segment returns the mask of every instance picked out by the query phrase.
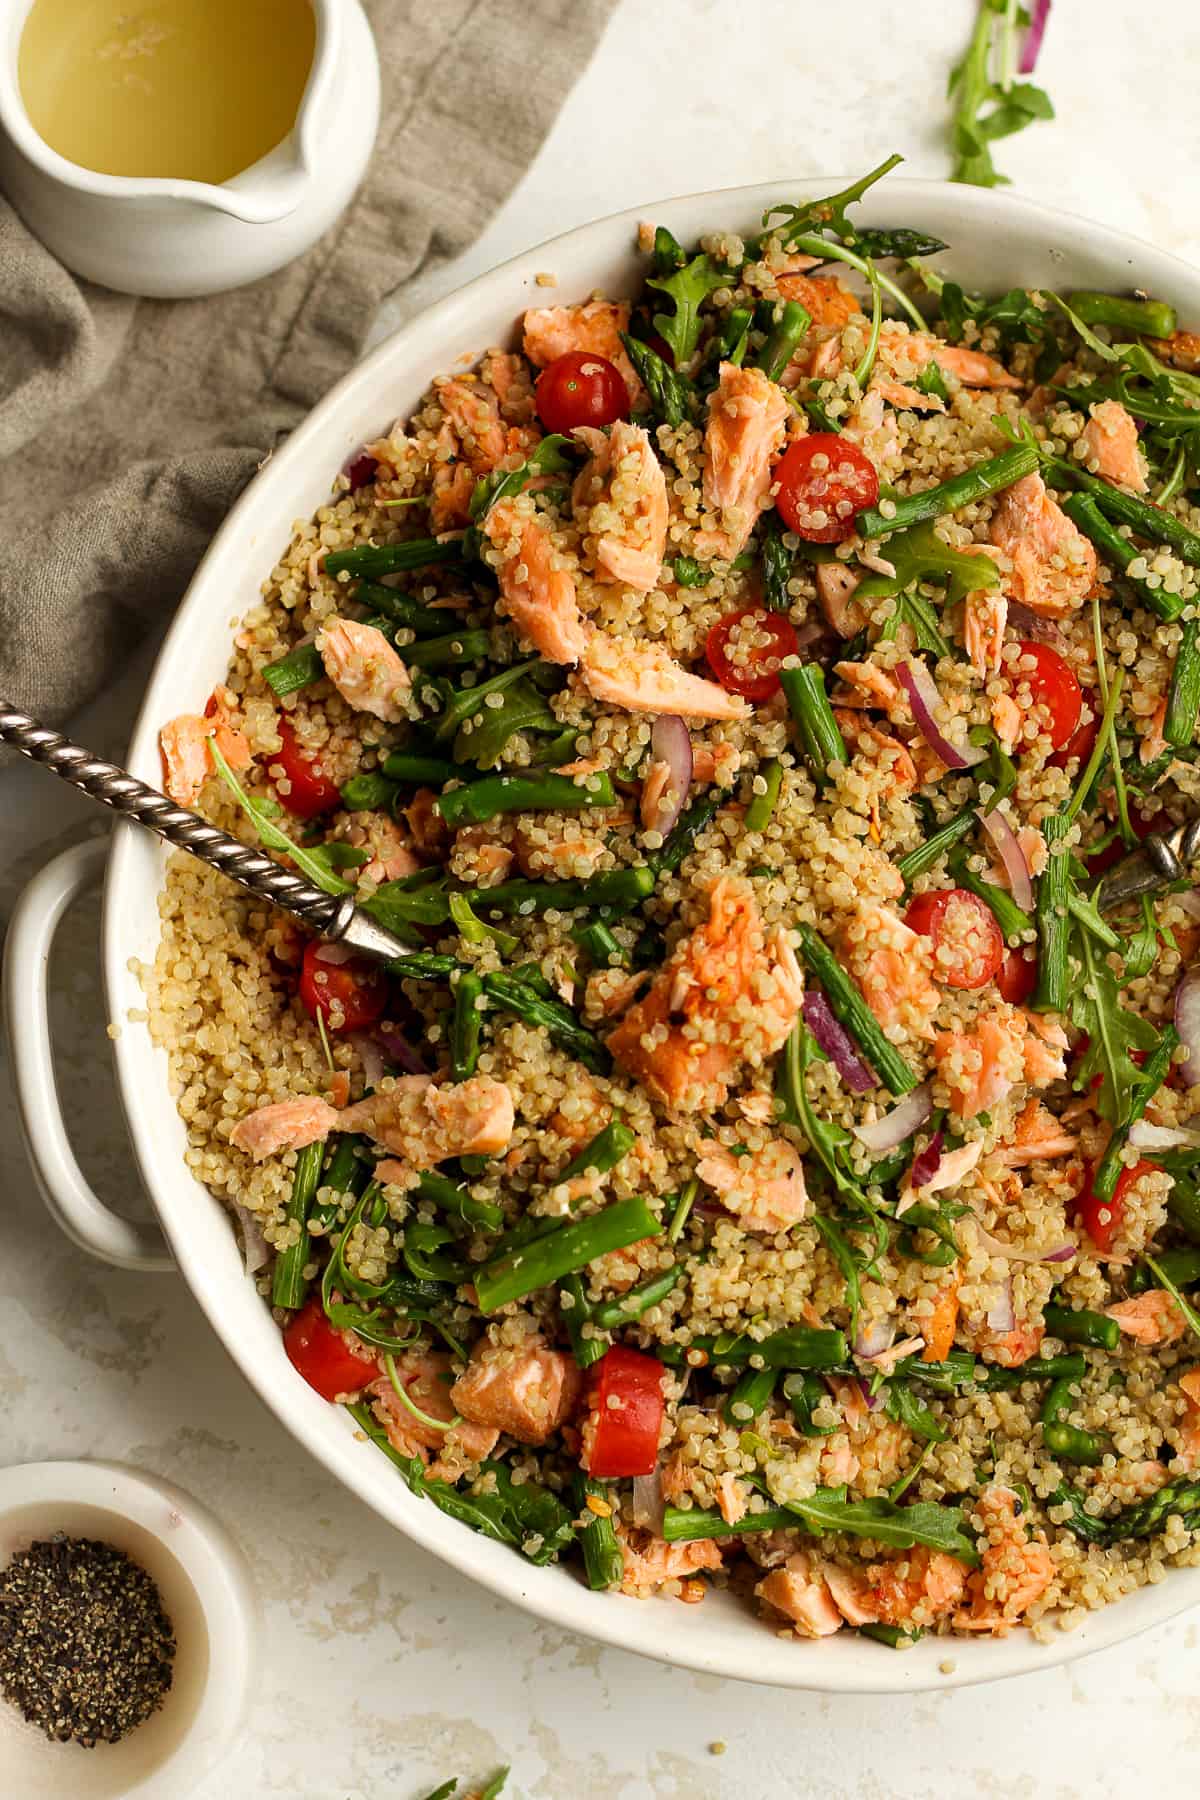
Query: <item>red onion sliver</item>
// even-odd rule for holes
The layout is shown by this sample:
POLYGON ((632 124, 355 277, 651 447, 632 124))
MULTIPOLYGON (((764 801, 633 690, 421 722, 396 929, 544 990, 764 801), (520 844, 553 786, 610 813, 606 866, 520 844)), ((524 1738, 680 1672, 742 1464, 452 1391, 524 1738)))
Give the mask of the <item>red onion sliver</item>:
POLYGON ((1044 643, 1061 650, 1066 647, 1062 632, 1054 621, 1041 617, 1021 602, 1010 598, 1008 602, 1008 624, 1021 634, 1023 638, 1044 643))
POLYGON ((1183 1085, 1189 1088, 1200 1086, 1200 966, 1187 971, 1177 986, 1174 1001, 1174 1021, 1181 1043, 1188 1051, 1188 1057, 1179 1067, 1183 1085))
POLYGON ((395 1029, 383 1028, 376 1030, 374 1035, 390 1060, 409 1074, 425 1074, 429 1072, 427 1065, 417 1050, 412 1047, 402 1033, 395 1029))
POLYGON ((986 1322, 989 1330, 1003 1335, 1015 1329, 1015 1317, 1012 1298, 1011 1281, 1006 1279, 996 1291, 996 1296, 986 1315, 986 1322))
POLYGON ((661 1466, 657 1466, 650 1474, 633 1478, 632 1492, 632 1514, 635 1524, 648 1529, 658 1536, 662 1530, 665 1504, 662 1486, 661 1466))
POLYGON ((911 658, 897 664, 895 671, 905 689, 917 724, 926 741, 949 769, 960 770, 973 766, 986 758, 988 751, 981 746, 971 745, 960 747, 951 743, 943 734, 936 723, 935 714, 943 703, 932 676, 925 664, 918 659, 911 658))
POLYGON ((980 1246, 991 1254, 1012 1261, 1030 1263, 1061 1263, 1069 1260, 1078 1254, 1078 1245, 1073 1242, 1056 1246, 1049 1250, 1025 1250, 996 1238, 976 1220, 976 1231, 980 1246))
POLYGON ((1078 1253, 1078 1245, 1071 1243, 1062 1246, 1042 1256, 1040 1260, 1045 1264, 1059 1264, 1073 1259, 1078 1253))
POLYGON ((1191 1149, 1200 1147, 1200 1131, 1194 1128, 1160 1126, 1141 1118, 1130 1127, 1128 1141, 1135 1148, 1150 1151, 1163 1151, 1181 1148, 1191 1149))
POLYGON ((904 1098, 885 1115, 870 1123, 853 1127, 853 1133, 866 1148, 881 1155, 903 1143, 933 1112, 932 1081, 926 1081, 904 1098))
POLYGON ((241 1227, 244 1268, 247 1275, 253 1277, 271 1261, 272 1252, 264 1237, 258 1215, 239 1203, 234 1203, 234 1211, 241 1227))
POLYGON ((914 1158, 909 1175, 909 1182, 913 1189, 920 1189, 930 1182, 936 1174, 941 1161, 944 1142, 944 1133, 939 1129, 933 1136, 929 1144, 914 1158))
POLYGON ((377 1088, 385 1073, 385 1062, 381 1045, 377 1038, 365 1032, 350 1033, 349 1041, 359 1057, 366 1086, 370 1089, 377 1088))
POLYGON ((883 1403, 884 1395, 880 1393, 871 1394, 871 1383, 867 1378, 859 1377, 858 1382, 864 1401, 869 1411, 875 1411, 883 1403))
POLYGON ((998 808, 987 810, 977 807, 976 814, 985 833, 991 841, 1002 863, 1015 902, 1024 912, 1032 912, 1035 904, 1034 893, 1029 865, 1018 838, 1007 818, 998 808))
POLYGON ((1018 67, 1019 74, 1026 76, 1033 73, 1040 50, 1050 10, 1051 0, 1034 0, 1030 21, 1023 42, 1018 67))
POLYGON ((653 828, 665 837, 675 825, 684 807, 693 776, 693 756, 690 736, 682 718, 672 715, 663 715, 656 718, 651 733, 651 751, 655 760, 667 764, 670 776, 660 801, 653 828))
POLYGON ((834 1015, 824 992, 819 988, 810 988, 803 994, 802 1009, 805 1021, 820 1047, 833 1063, 846 1086, 852 1093, 863 1094, 879 1085, 877 1076, 859 1056, 849 1035, 834 1015))
POLYGON ((887 1317, 880 1317, 868 1322, 860 1320, 853 1342, 853 1352, 855 1356, 868 1360, 887 1350, 894 1341, 896 1328, 895 1320, 887 1317))

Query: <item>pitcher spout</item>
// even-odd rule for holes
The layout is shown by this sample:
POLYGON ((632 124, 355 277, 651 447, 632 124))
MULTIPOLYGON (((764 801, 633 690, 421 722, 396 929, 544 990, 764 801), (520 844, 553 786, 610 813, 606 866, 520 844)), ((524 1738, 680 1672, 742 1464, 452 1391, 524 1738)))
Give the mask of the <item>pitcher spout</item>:
POLYGON ((203 191, 203 203, 245 223, 264 224, 280 221, 297 210, 311 188, 312 176, 301 150, 298 133, 293 131, 285 141, 253 167, 220 186, 206 186, 203 191))

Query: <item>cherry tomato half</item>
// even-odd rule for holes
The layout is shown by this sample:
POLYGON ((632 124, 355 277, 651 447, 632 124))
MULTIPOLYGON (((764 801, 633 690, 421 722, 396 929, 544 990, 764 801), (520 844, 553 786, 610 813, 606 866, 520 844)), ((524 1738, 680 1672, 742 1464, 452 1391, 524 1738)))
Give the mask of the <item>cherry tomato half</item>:
POLYGON ((911 902, 904 919, 909 928, 933 939, 935 977, 947 986, 964 990, 979 989, 995 978, 1003 963, 1005 952, 1004 937, 992 911, 980 897, 962 888, 920 894, 911 902))
MULTIPOLYGON (((1161 809, 1149 815, 1143 813, 1132 805, 1129 810, 1130 823, 1135 834, 1141 840, 1153 833, 1161 835, 1172 830, 1173 822, 1168 814, 1161 809)), ((1098 876, 1121 860, 1127 852, 1119 833, 1104 849, 1084 858, 1086 868, 1090 877, 1098 876)))
POLYGON ((588 1394, 589 1410, 583 1433, 583 1462, 589 1474, 600 1479, 634 1477, 651 1473, 657 1462, 659 1438, 665 1403, 662 1389, 663 1365, 655 1358, 617 1344, 595 1366, 595 1378, 588 1394))
POLYGON ((1014 1006, 1023 1006, 1031 995, 1036 985, 1038 969, 1036 954, 1030 951, 1009 949, 995 978, 998 991, 1003 1000, 1014 1006))
POLYGON ((1065 659, 1049 645, 1023 640, 1018 646, 1023 665, 1010 676, 1016 688, 1028 685, 1034 705, 1042 707, 1048 716, 1047 730, 1055 753, 1065 750, 1079 725, 1083 696, 1079 683, 1065 659), (1032 670, 1023 666, 1028 659, 1033 661, 1032 670))
POLYGON ((859 446, 836 433, 816 432, 794 440, 775 467, 774 478, 777 485, 776 506, 787 528, 809 543, 836 543, 854 534, 856 514, 876 504, 880 492, 876 469, 859 446))
POLYGON ((1154 1165, 1146 1161, 1140 1161, 1134 1165, 1123 1169, 1117 1181, 1113 1196, 1107 1201, 1100 1200, 1092 1190, 1096 1164, 1086 1166, 1083 1185, 1076 1199, 1076 1214, 1098 1250, 1105 1251, 1110 1249, 1124 1219, 1124 1197, 1130 1186, 1144 1175, 1153 1172, 1154 1165))
POLYGON ((770 699, 780 688, 779 669, 783 659, 798 652, 796 634, 790 622, 780 613, 761 607, 750 606, 726 615, 709 632, 705 649, 706 659, 720 683, 726 690, 754 703, 770 699))
POLYGON ((312 940, 305 947, 298 991, 305 1008, 314 1019, 322 1014, 329 1031, 353 1031, 363 1029, 379 1019, 386 1008, 389 990, 387 978, 379 965, 364 958, 342 959, 342 950, 319 940, 312 940))
POLYGON ((1089 690, 1081 694, 1092 716, 1078 724, 1066 744, 1047 759, 1048 766, 1066 769, 1073 759, 1077 759, 1080 772, 1084 768, 1094 748, 1098 732, 1102 709, 1096 694, 1089 690))
POLYGON ((311 818, 335 809, 341 803, 339 786, 328 777, 320 760, 302 751, 297 742, 294 728, 289 720, 281 718, 278 728, 282 744, 281 750, 270 759, 270 765, 282 765, 288 788, 286 793, 277 788, 280 799, 288 811, 302 818, 311 818))
POLYGON ((379 1373, 373 1363, 354 1353, 343 1334, 331 1326, 325 1315, 319 1298, 314 1296, 290 1321, 283 1334, 284 1349, 288 1359, 308 1384, 330 1403, 342 1396, 360 1390, 379 1373))
POLYGON ((629 410, 629 394, 624 377, 614 363, 605 357, 586 351, 570 351, 557 358, 543 369, 536 381, 535 395, 538 414, 548 431, 565 434, 580 426, 601 427, 626 417, 629 410))

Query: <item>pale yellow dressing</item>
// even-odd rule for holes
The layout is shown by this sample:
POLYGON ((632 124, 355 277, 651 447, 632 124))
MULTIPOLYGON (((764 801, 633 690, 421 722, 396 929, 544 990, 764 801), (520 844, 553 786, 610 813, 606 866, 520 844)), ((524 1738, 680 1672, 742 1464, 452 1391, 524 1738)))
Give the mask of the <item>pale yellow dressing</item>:
POLYGON ((53 150, 79 166, 108 175, 182 178, 219 184, 251 165, 282 141, 293 126, 312 63, 316 30, 309 0, 35 0, 21 36, 18 71, 22 99, 35 130, 53 150))

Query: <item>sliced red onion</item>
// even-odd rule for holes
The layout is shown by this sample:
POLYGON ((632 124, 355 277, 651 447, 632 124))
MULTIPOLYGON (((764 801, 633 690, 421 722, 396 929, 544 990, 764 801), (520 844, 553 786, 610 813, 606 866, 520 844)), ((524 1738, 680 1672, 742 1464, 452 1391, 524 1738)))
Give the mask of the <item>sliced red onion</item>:
POLYGON ((1078 1254, 1078 1245, 1073 1242, 1059 1245, 1047 1250, 1025 1250, 996 1238, 976 1220, 976 1228, 979 1244, 990 1254, 1011 1261, 1030 1263, 1049 1263, 1056 1264, 1068 1261, 1078 1254))
POLYGON ((860 1320, 853 1341, 853 1352, 855 1356, 868 1360, 886 1351, 894 1341, 896 1328, 895 1320, 884 1316, 868 1321, 860 1320))
POLYGON ((883 1402, 884 1397, 881 1392, 872 1394, 870 1380, 864 1377, 858 1377, 857 1382, 864 1401, 869 1411, 876 1411, 883 1402))
POLYGON ((346 964, 353 959, 355 952, 345 944, 337 943, 328 943, 322 945, 317 957, 318 962, 332 966, 338 966, 346 964))
POLYGON ((853 1127, 853 1133, 866 1148, 881 1156, 904 1142, 933 1112, 932 1080, 923 1083, 880 1118, 867 1124, 853 1127))
POLYGON ((657 1466, 649 1475, 638 1476, 633 1479, 632 1494, 632 1516, 635 1524, 648 1529, 657 1536, 661 1536, 665 1504, 662 1486, 661 1466, 657 1466))
POLYGON ((1011 1281, 1007 1279, 995 1291, 995 1297, 987 1312, 986 1321, 989 1330, 1002 1334, 1012 1331, 1015 1326, 1015 1316, 1013 1306, 1011 1281))
POLYGON ((1042 1256, 1040 1260, 1045 1264, 1059 1264, 1072 1260, 1078 1253, 1078 1245, 1071 1243, 1062 1246, 1042 1256))
POLYGON ((976 808, 976 814, 985 833, 991 841, 1002 863, 1015 902, 1023 911, 1032 912, 1035 904, 1031 875, 1027 859, 1016 834, 1008 820, 998 808, 990 810, 976 808))
POLYGON ((1159 1151, 1200 1147, 1200 1130, 1180 1126, 1167 1127, 1154 1124, 1141 1118, 1130 1127, 1128 1141, 1134 1148, 1151 1151, 1159 1151))
POLYGON ((802 1007, 804 1019, 820 1047, 833 1063, 846 1086, 852 1093, 863 1094, 879 1085, 877 1076, 859 1056, 849 1035, 834 1015, 824 992, 819 988, 809 988, 804 993, 802 1007))
POLYGON ((1174 1001, 1174 1022, 1181 1043, 1188 1051, 1188 1059, 1179 1066, 1181 1079, 1185 1087, 1192 1088, 1200 1085, 1200 965, 1187 971, 1177 986, 1174 1001))
POLYGON ((1200 888, 1191 888, 1172 897, 1177 905, 1193 918, 1200 918, 1200 888))
POLYGON ((241 1229, 243 1257, 245 1273, 252 1277, 262 1270, 270 1261, 272 1252, 263 1234, 258 1215, 239 1203, 235 1203, 234 1210, 241 1229))
POLYGON ((926 741, 949 769, 960 770, 973 766, 986 758, 988 751, 983 747, 969 744, 961 748, 948 740, 937 725, 935 715, 943 702, 932 676, 925 664, 918 659, 911 658, 897 664, 895 671, 905 689, 917 724, 926 741))
MULTIPOLYGON (((653 828, 665 837, 675 825, 684 807, 693 776, 693 752, 689 733, 682 719, 673 715, 663 715, 656 718, 651 733, 651 749, 654 759, 667 765, 670 775, 659 802, 653 828)), ((643 820, 647 829, 652 828, 643 820)))
POLYGON ((1027 76, 1034 72, 1050 10, 1051 0, 1034 0, 1029 24, 1023 41, 1018 68, 1020 75, 1027 76))
POLYGON ((357 1032, 349 1035, 349 1041, 358 1055, 362 1068, 366 1086, 370 1089, 378 1088, 385 1072, 384 1056, 379 1042, 376 1038, 364 1032, 357 1032))
POLYGON ((1044 643, 1061 650, 1066 647, 1062 632, 1054 621, 1041 617, 1023 603, 1010 598, 1008 602, 1008 624, 1021 634, 1023 638, 1044 643))
POLYGON ((872 1363, 875 1370, 886 1375, 892 1374, 899 1363, 923 1349, 925 1341, 921 1335, 914 1335, 905 1338, 876 1353, 874 1356, 860 1359, 872 1363))
POLYGON ((392 1062, 409 1074, 429 1074, 429 1068, 419 1053, 398 1030, 391 1028, 380 1028, 375 1031, 374 1036, 392 1062))
POLYGON ((915 1189, 919 1189, 927 1185, 936 1174, 941 1162, 944 1143, 944 1133, 939 1129, 933 1136, 928 1145, 915 1157, 910 1170, 910 1184, 915 1189))

